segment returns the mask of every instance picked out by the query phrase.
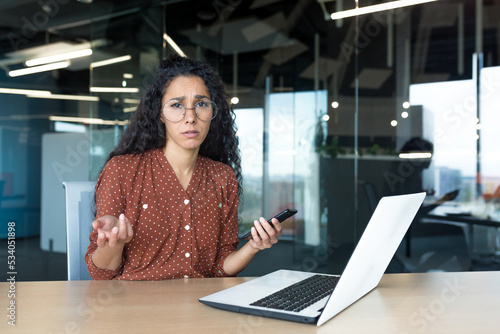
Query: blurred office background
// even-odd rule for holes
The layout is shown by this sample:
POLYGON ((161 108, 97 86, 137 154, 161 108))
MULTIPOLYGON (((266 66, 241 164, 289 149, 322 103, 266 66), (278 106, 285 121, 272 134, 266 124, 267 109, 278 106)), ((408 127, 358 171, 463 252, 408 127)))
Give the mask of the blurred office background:
POLYGON ((5 267, 7 262, 7 223, 15 221, 17 280, 66 280, 66 231, 63 181, 95 180, 149 84, 151 73, 160 59, 174 52, 210 62, 221 74, 235 111, 243 163, 244 185, 240 233, 247 232, 252 220, 262 215, 269 217, 285 208, 297 208, 299 213, 284 224, 284 237, 275 248, 262 252, 241 275, 258 275, 280 268, 341 273, 381 196, 424 191, 428 193, 424 205, 390 265, 389 272, 499 270, 500 231, 495 225, 500 219, 500 131, 500 0, 442 0, 334 20, 330 14, 385 3, 375 0, 303 0, 221 0, 205 1, 171 0, 127 1, 105 0, 1 0, 0 9, 0 252, 5 267))

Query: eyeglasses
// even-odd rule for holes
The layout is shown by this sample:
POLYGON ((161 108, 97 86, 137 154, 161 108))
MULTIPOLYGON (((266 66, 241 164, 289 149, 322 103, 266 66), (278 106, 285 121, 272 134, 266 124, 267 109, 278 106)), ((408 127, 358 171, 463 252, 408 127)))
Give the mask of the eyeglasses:
POLYGON ((185 116, 188 109, 194 110, 196 115, 200 120, 205 121, 209 121, 215 118, 217 113, 217 109, 216 104, 212 101, 208 99, 204 99, 197 101, 194 108, 186 108, 182 103, 177 100, 170 100, 166 102, 162 109, 165 117, 168 121, 173 122, 180 122, 185 116))

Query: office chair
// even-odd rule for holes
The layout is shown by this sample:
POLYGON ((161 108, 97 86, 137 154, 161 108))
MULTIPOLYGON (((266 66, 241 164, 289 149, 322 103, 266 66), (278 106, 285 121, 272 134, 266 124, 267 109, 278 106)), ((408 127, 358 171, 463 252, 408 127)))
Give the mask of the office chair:
POLYGON ((91 224, 94 219, 94 210, 95 204, 93 199, 95 188, 95 182, 85 181, 74 181, 70 182, 63 182, 66 194, 66 218, 67 240, 67 260, 68 280, 91 280, 84 258, 89 243, 89 235, 92 230, 91 224))

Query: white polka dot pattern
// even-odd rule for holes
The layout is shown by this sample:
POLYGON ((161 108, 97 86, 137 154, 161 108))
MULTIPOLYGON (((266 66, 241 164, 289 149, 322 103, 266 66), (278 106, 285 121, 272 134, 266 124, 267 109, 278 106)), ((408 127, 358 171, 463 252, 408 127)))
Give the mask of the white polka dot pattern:
POLYGON ((191 277, 205 277, 228 276, 223 270, 224 259, 238 246, 238 202, 237 181, 233 170, 227 165, 199 156, 187 190, 183 189, 180 183, 162 150, 158 149, 141 154, 117 156, 110 160, 101 174, 96 185, 96 196, 97 216, 110 215, 117 217, 123 212, 133 224, 134 237, 125 247, 121 266, 115 270, 106 270, 98 268, 93 264, 91 257, 96 248, 97 232, 93 231, 90 235, 90 242, 85 259, 92 279, 149 280, 191 277))

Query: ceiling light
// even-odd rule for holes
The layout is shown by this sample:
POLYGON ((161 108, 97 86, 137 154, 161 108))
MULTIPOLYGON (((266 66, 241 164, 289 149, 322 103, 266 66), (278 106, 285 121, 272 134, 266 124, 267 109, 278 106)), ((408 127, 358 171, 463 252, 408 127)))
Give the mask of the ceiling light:
POLYGON ((49 116, 49 120, 54 121, 66 122, 77 123, 91 124, 110 125, 125 125, 129 122, 127 120, 123 121, 113 120, 105 120, 97 118, 89 118, 77 117, 55 116, 49 116))
POLYGON ((131 112, 135 112, 137 110, 137 106, 132 106, 134 107, 127 107, 122 109, 122 112, 126 113, 131 112))
POLYGON ((132 58, 131 55, 124 55, 126 56, 122 56, 108 59, 91 63, 91 67, 94 68, 98 67, 105 66, 121 62, 124 62, 129 60, 132 58))
POLYGON ((173 40, 170 36, 165 33, 164 33, 163 37, 167 42, 179 55, 183 57, 187 57, 183 51, 181 49, 173 40))
POLYGON ((337 108, 339 107, 339 103, 337 101, 333 101, 331 104, 332 108, 336 109, 337 108))
POLYGON ((409 106, 411 106, 409 102, 406 101, 405 103, 404 101, 402 105, 404 109, 407 109, 411 107, 409 106))
POLYGON ((404 159, 429 159, 432 157, 432 153, 428 152, 409 152, 407 153, 401 153, 399 154, 399 158, 404 159))
POLYGON ((72 117, 58 116, 51 116, 50 115, 49 120, 53 121, 72 122, 80 123, 93 124, 103 124, 104 120, 103 119, 93 118, 72 117))
POLYGON ((99 97, 95 96, 74 95, 56 94, 43 95, 39 95, 27 94, 28 97, 33 98, 57 99, 66 100, 91 101, 94 102, 100 101, 99 97))
POLYGON ((390 123, 391 126, 396 127, 398 123, 396 120, 392 120, 390 123))
POLYGON ((135 88, 129 87, 131 88, 123 87, 91 87, 90 90, 91 92, 110 93, 137 93, 139 92, 139 88, 135 88))
POLYGON ((405 119, 408 118, 409 114, 408 112, 404 111, 401 113, 401 117, 405 119))
POLYGON ((56 121, 54 125, 54 131, 57 132, 65 132, 82 133, 86 133, 86 126, 81 124, 75 124, 66 122, 62 122, 56 121))
POLYGON ((13 70, 8 73, 10 77, 15 77, 30 74, 48 71, 64 68, 68 67, 69 65, 69 61, 63 61, 65 62, 52 63, 50 64, 33 67, 20 69, 18 70, 13 70))
POLYGON ((22 89, 4 88, 0 88, 0 93, 8 94, 29 95, 33 97, 49 96, 51 95, 51 91, 33 90, 22 89))
POLYGON ((69 100, 92 101, 100 101, 99 97, 95 96, 76 95, 56 94, 52 94, 50 91, 36 90, 20 89, 6 88, 0 88, 0 93, 9 94, 25 95, 30 98, 35 98, 56 99, 69 100))
POLYGON ((84 49, 82 50, 74 51, 55 55, 28 60, 25 62, 28 67, 57 62, 86 56, 90 56, 92 53, 92 49, 84 49))
POLYGON ((323 121, 327 122, 328 120, 329 122, 330 116, 326 114, 322 116, 323 121))
POLYGON ((231 103, 233 104, 237 104, 239 103, 239 99, 238 97, 235 97, 231 98, 231 103))
POLYGON ((396 1, 388 2, 376 5, 368 6, 363 7, 334 13, 331 14, 331 19, 335 20, 371 13, 382 11, 391 10, 408 6, 416 5, 431 2, 438 0, 400 0, 396 1))

